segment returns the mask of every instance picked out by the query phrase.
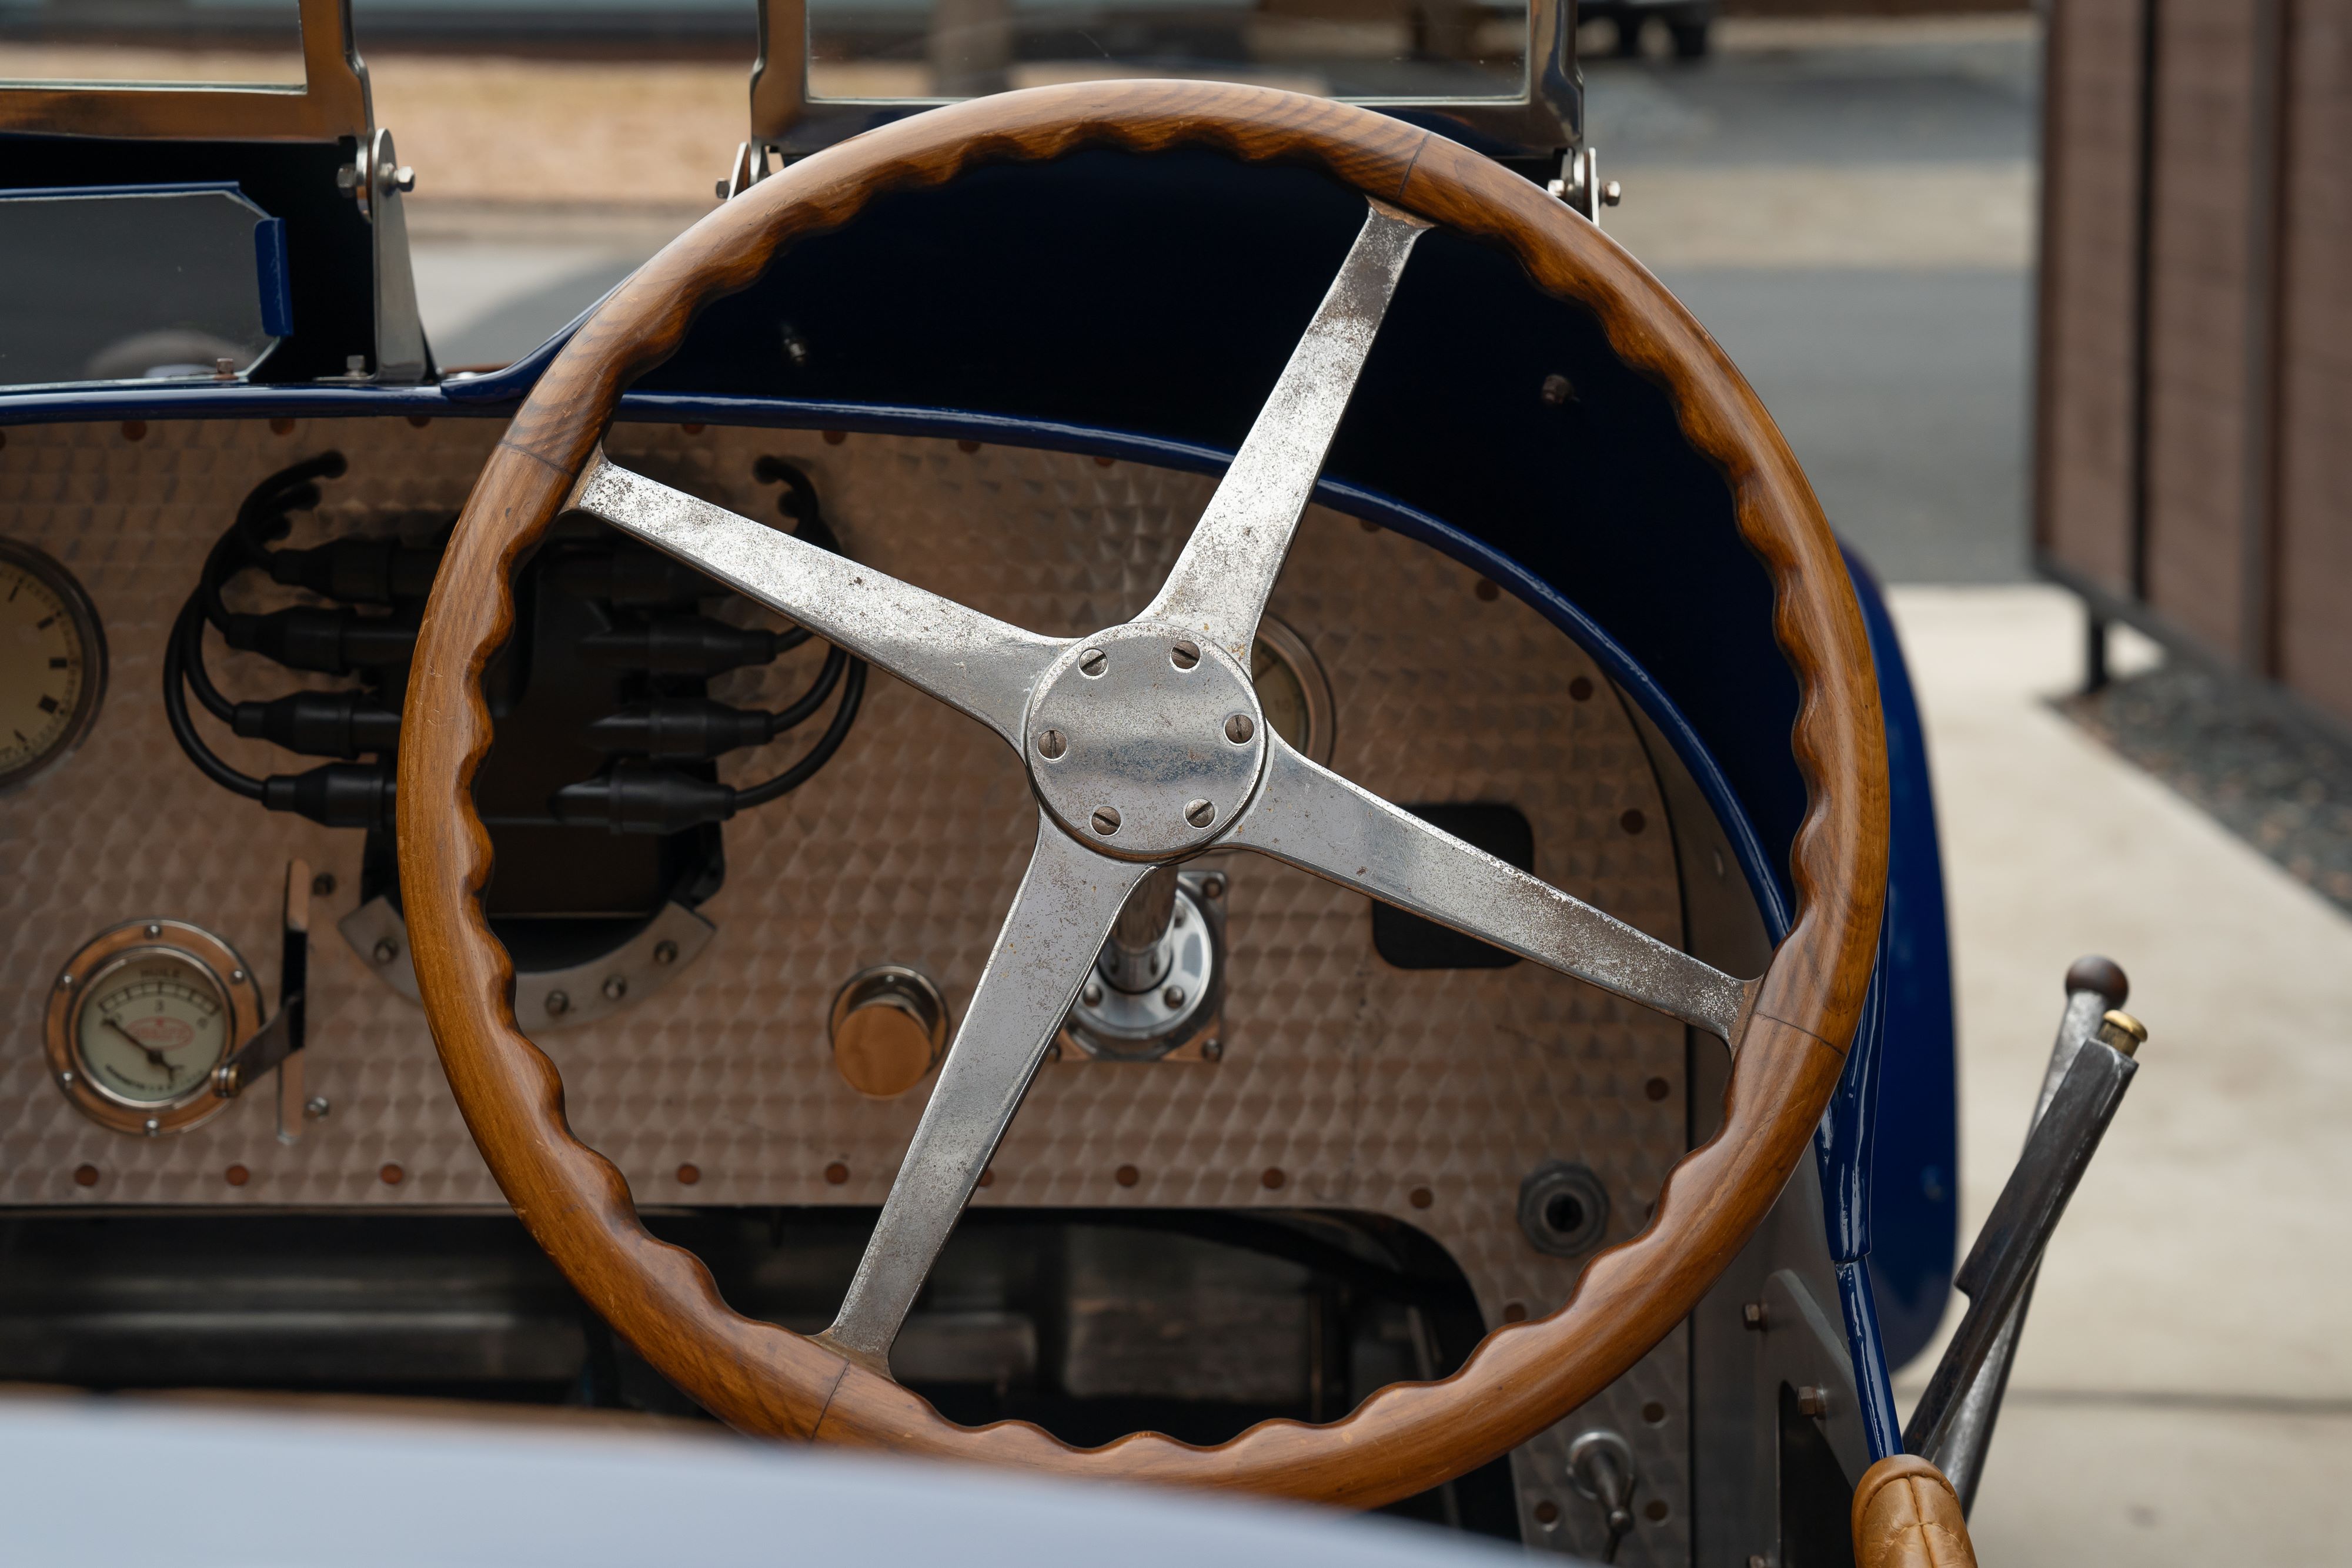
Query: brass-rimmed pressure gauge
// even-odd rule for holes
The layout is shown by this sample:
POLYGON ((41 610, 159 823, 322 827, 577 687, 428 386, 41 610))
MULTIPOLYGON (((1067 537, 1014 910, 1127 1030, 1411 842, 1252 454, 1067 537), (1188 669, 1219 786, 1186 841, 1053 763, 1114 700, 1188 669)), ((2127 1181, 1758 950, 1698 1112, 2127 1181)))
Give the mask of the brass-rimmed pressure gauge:
POLYGON ((73 955, 53 985, 47 1015, 46 1045, 53 1078, 79 1111, 111 1130, 148 1135, 187 1129, 220 1112, 229 1102, 214 1092, 214 1071, 261 1025, 262 994, 243 960, 224 940, 187 922, 157 918, 124 923, 99 936, 73 955))
POLYGON ((0 538, 0 792, 23 785, 63 760, 89 731, 104 691, 108 662, 101 627, 90 599, 67 569, 41 550, 18 541, 0 538))

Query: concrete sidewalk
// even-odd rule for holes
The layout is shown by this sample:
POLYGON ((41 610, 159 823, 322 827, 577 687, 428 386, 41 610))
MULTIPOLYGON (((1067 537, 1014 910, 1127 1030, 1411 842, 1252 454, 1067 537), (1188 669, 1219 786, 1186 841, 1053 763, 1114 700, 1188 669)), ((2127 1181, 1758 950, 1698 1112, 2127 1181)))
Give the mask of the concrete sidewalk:
MULTIPOLYGON (((2151 1030, 2141 1073, 2052 1245, 1974 1518, 1979 1554, 1988 1564, 2302 1564, 2345 1561, 2352 1515, 2352 1227, 2340 1200, 2352 1173, 2352 922, 2157 781, 2116 758, 2046 705, 2079 676, 2081 620, 2074 600, 2050 589, 1910 587, 1891 596, 1925 710, 1941 820, 1960 1005, 1964 1246, 2013 1165, 2062 1002, 2060 976, 2075 955, 2101 951, 2122 962, 2134 983, 2129 1007, 2151 1030)), ((1897 1381, 1906 1406, 1923 1385, 1938 1345, 1897 1381)))

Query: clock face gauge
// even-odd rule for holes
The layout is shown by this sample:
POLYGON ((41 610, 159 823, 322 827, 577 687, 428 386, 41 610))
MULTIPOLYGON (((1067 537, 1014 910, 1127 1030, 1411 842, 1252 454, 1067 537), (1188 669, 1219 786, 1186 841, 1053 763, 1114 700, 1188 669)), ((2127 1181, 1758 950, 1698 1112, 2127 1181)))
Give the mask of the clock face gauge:
POLYGON ((113 1130, 150 1136, 191 1127, 222 1112, 230 1103, 214 1092, 214 1071, 259 1029, 261 1009, 259 988, 239 956, 220 938, 184 921, 157 918, 119 925, 85 944, 68 960, 50 990, 45 1040, 53 1080, 81 1113, 113 1130))
POLYGON ((171 1105, 208 1086, 213 1070, 227 1052, 233 1020, 231 1002, 220 979, 194 957, 168 949, 132 950, 102 970, 86 988, 75 1025, 75 1051, 89 1082, 101 1093, 136 1106, 171 1105))
POLYGON ((67 570, 40 551, 15 541, 0 539, 0 789, 22 784, 63 759, 82 737, 94 719, 105 680, 105 651, 99 622, 87 596, 67 570))

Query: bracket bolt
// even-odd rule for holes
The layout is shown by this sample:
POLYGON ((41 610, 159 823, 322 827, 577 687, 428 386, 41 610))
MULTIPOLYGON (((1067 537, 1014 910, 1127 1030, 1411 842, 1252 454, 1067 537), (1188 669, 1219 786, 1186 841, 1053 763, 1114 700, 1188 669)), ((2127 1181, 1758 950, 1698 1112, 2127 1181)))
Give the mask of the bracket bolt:
POLYGON ((1039 754, 1049 760, 1057 759, 1066 754, 1067 747, 1067 739, 1058 729, 1047 728, 1038 736, 1036 745, 1039 754))
POLYGON ((1081 1000, 1086 1006, 1092 1007, 1099 1006, 1104 997, 1103 988, 1098 982, 1089 980, 1083 988, 1081 995, 1081 1000))
POLYGON ((1228 717, 1223 728, 1228 740, 1236 745, 1245 744, 1252 738, 1255 728, 1254 720, 1247 714, 1236 714, 1228 717))
POLYGON ((1088 648, 1081 653, 1077 662, 1081 673, 1089 677, 1099 677, 1107 667, 1107 656, 1101 649, 1088 648))
POLYGON ((1106 837, 1115 835, 1121 823, 1120 814, 1115 808, 1105 806, 1096 810, 1092 815, 1091 823, 1093 829, 1098 835, 1106 837))
POLYGON ((1201 651, 1198 644, 1189 640, 1179 640, 1171 649, 1171 664, 1179 670, 1188 670, 1197 666, 1201 658, 1201 651))
POLYGON ((1205 800, 1194 800, 1187 804, 1185 810, 1186 821, 1194 828, 1208 828, 1215 820, 1216 812, 1213 804, 1205 800))
POLYGON ((378 939, 372 950, 372 956, 375 963, 381 966, 391 964, 398 956, 399 948, 390 937, 378 939))
POLYGON ((1171 1009, 1179 1009, 1184 1004, 1186 993, 1181 987, 1170 986, 1163 990, 1161 997, 1162 1003, 1171 1009))
POLYGON ((551 1017, 559 1017, 568 1012, 571 1005, 569 997, 563 990, 551 990, 547 994, 544 1004, 545 1009, 551 1017))

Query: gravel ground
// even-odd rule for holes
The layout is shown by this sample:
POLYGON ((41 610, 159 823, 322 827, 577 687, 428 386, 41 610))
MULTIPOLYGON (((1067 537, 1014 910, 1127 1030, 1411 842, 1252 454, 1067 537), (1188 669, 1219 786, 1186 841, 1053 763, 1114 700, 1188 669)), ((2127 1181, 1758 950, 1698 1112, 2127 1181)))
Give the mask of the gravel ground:
POLYGON ((2347 912, 2352 912, 2352 747, 2256 710, 2220 676, 2174 661, 2114 683, 2100 693, 2059 699, 2057 707, 2122 756, 2147 769, 2298 879, 2347 912))

